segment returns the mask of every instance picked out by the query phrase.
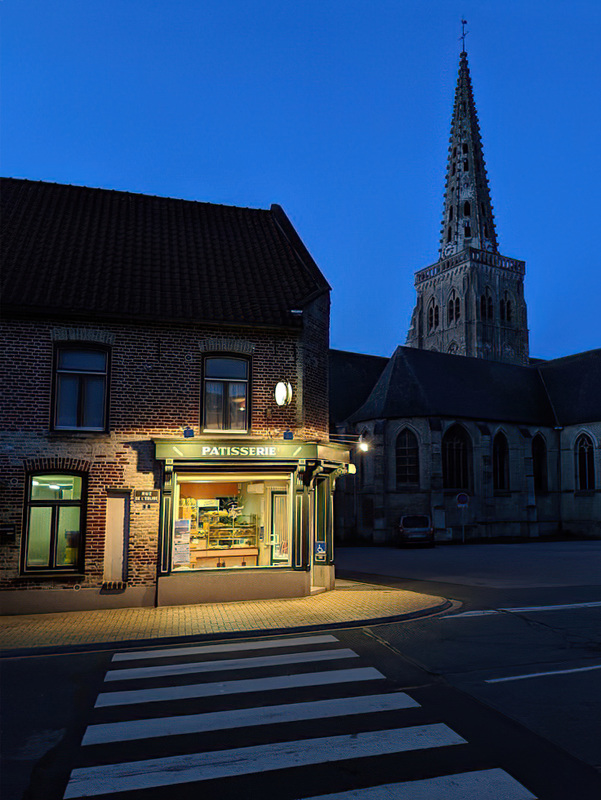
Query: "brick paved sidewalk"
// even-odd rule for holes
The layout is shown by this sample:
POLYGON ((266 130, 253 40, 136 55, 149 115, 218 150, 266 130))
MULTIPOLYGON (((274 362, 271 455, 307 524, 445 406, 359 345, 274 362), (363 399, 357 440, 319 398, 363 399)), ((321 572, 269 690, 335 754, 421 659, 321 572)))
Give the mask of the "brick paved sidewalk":
POLYGON ((345 580, 336 580, 336 590, 308 597, 276 600, 266 600, 153 608, 132 608, 0 617, 0 647, 4 650, 43 647, 54 647, 163 638, 194 636, 217 638, 238 633, 281 631, 288 629, 334 626, 434 613, 450 605, 443 598, 345 580))

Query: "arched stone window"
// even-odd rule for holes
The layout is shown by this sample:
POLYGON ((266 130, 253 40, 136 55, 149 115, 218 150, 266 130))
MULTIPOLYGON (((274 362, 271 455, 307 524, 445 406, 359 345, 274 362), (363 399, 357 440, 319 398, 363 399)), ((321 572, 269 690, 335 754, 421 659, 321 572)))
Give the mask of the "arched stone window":
POLYGON ((428 312, 428 330, 431 332, 436 329, 439 325, 439 309, 438 305, 433 298, 429 301, 428 312))
POLYGON ((482 321, 493 321, 494 317, 493 302, 492 295, 490 289, 487 287, 485 291, 481 296, 480 301, 480 316, 482 321))
POLYGON ((464 208, 463 210, 464 216, 469 217, 471 213, 471 207, 469 201, 464 202, 464 208))
POLYGON ((419 484, 419 448, 417 438, 413 432, 405 427, 398 435, 396 441, 396 483, 398 488, 419 484))
POLYGON ((539 433, 533 438, 532 445, 533 472, 534 482, 534 489, 536 494, 546 493, 548 489, 547 464, 547 448, 543 436, 539 433))
POLYGON ((469 490, 471 481, 471 454, 472 450, 470 437, 464 428, 456 424, 450 427, 443 436, 442 447, 443 485, 445 489, 469 490))
POLYGON ((583 433, 577 439, 575 445, 575 464, 576 490, 580 490, 585 491, 594 490, 595 486, 594 449, 592 440, 588 435, 583 433))
POLYGON ((459 298, 455 290, 453 290, 449 299, 447 306, 447 312, 448 324, 458 321, 461 315, 461 303, 459 298))
POLYGON ((453 206, 450 206, 449 209, 449 213, 448 217, 449 221, 452 221, 453 219, 453 206))
POLYGON ((500 301, 500 321, 512 322, 512 315, 513 311, 512 306, 512 302, 509 295, 507 291, 505 291, 503 296, 500 301))
POLYGON ((497 491, 509 491, 509 450, 506 437, 502 432, 498 432, 494 438, 493 443, 493 488, 497 491))

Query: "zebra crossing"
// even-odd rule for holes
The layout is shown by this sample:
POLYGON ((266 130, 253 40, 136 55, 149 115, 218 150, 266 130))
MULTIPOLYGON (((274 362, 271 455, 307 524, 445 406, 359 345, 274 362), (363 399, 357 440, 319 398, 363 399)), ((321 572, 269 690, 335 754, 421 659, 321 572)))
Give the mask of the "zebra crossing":
POLYGON ((469 743, 444 722, 421 719, 422 707, 408 692, 401 691, 378 670, 362 663, 360 655, 329 634, 309 635, 115 653, 81 744, 78 763, 72 771, 64 795, 65 800, 84 797, 188 798, 202 793, 203 798, 241 797, 261 792, 267 800, 391 800, 500 800, 532 800, 536 796, 494 763, 485 769, 448 770, 448 751, 469 748, 469 743), (431 777, 414 777, 403 767, 426 753, 431 777))

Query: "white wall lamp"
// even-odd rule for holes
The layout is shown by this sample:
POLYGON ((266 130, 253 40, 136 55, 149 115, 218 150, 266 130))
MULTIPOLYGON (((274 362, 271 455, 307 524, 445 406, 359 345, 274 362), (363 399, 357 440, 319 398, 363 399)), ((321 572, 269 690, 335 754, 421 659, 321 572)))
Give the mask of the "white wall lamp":
POLYGON ((291 402, 293 393, 291 383, 284 381, 280 381, 275 385, 274 395, 277 406, 287 406, 291 402))

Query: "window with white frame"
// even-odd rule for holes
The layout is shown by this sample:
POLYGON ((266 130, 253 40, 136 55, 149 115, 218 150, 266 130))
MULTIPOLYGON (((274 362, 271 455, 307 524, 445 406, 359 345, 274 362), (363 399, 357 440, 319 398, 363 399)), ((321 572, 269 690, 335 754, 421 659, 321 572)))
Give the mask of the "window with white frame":
POLYGON ((207 431, 247 432, 249 425, 249 363, 248 359, 226 356, 207 356, 204 361, 203 419, 203 428, 207 431))

